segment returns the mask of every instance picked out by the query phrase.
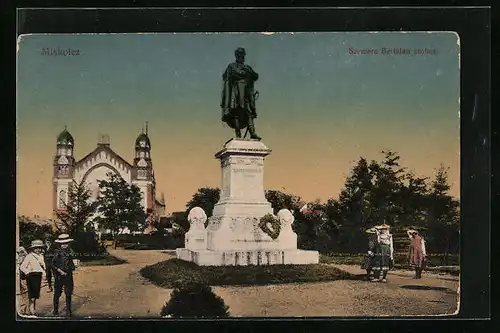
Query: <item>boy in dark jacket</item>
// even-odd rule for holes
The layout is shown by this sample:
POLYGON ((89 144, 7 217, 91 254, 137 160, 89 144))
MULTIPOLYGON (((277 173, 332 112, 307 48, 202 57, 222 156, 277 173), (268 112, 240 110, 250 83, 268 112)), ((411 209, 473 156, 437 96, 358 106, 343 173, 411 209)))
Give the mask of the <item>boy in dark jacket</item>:
POLYGON ((67 234, 61 234, 55 242, 59 244, 60 248, 55 251, 52 261, 52 267, 55 280, 54 285, 53 310, 53 314, 57 316, 58 314, 59 301, 63 288, 66 298, 66 314, 69 318, 72 314, 71 307, 71 298, 74 286, 73 283, 73 271, 76 269, 73 261, 73 253, 68 244, 73 241, 67 234))

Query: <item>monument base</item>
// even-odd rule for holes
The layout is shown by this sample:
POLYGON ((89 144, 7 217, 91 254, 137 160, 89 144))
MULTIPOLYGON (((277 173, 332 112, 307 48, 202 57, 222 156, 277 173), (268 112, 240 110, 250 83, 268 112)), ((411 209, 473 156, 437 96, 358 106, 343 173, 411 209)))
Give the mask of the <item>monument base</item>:
POLYGON ((186 261, 193 262, 200 266, 236 266, 259 265, 272 265, 295 264, 299 265, 310 264, 315 264, 319 263, 319 255, 318 251, 311 251, 295 249, 285 250, 264 250, 242 251, 223 251, 201 250, 192 250, 183 248, 176 249, 177 258, 186 261))
MULTIPOLYGON (((206 213, 199 207, 194 207, 189 214, 190 229, 185 236, 185 248, 176 249, 178 259, 193 262, 202 266, 253 265, 314 264, 319 263, 319 253, 315 251, 306 251, 297 249, 297 236, 292 227, 294 220, 292 212, 286 209, 281 209, 275 217, 279 222, 280 228, 278 236, 273 238, 269 235, 269 231, 264 232, 261 220, 266 215, 273 215, 273 208, 266 198, 263 184, 264 164, 264 159, 271 151, 261 141, 238 139, 232 139, 225 144, 222 150, 216 153, 215 157, 220 160, 222 184, 219 201, 214 207, 212 216, 209 218, 207 227, 204 226, 207 219, 206 213)), ((276 228, 269 223, 265 225, 270 230, 276 228)))

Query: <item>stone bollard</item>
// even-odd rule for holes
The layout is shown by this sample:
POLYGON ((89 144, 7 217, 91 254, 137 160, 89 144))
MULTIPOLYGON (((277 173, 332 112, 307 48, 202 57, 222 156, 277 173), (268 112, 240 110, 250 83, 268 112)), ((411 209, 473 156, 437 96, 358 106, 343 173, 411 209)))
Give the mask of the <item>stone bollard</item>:
POLYGON ((207 216, 203 209, 199 207, 195 207, 190 210, 188 216, 188 220, 190 223, 190 227, 189 231, 185 235, 185 248, 191 250, 206 249, 207 236, 207 232, 204 225, 207 219, 207 216))

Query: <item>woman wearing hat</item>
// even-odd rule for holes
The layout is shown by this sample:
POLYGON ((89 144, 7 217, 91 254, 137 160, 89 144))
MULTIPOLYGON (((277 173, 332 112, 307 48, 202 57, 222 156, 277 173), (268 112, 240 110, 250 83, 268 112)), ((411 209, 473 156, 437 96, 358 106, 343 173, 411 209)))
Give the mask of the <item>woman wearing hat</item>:
POLYGON ((409 257, 410 265, 415 267, 415 279, 421 279, 421 276, 425 261, 426 253, 425 245, 425 241, 423 237, 419 235, 419 231, 411 229, 407 231, 407 233, 411 241, 409 251, 409 257))
POLYGON ((29 303, 28 304, 28 313, 32 315, 36 315, 36 301, 40 296, 42 277, 43 274, 46 270, 46 268, 42 252, 45 246, 41 240, 35 240, 31 243, 30 250, 33 251, 29 253, 21 264, 20 269, 26 276, 26 280, 29 303))
POLYGON ((73 261, 73 254, 68 245, 73 241, 67 234, 62 234, 54 241, 61 246, 54 254, 52 261, 52 268, 55 280, 54 283, 53 308, 53 314, 57 316, 58 315, 59 299, 62 293, 63 289, 66 297, 66 315, 71 317, 71 298, 73 291, 73 272, 75 269, 75 265, 73 261))
POLYGON ((370 278, 370 274, 371 274, 374 263, 375 254, 377 251, 376 246, 377 248, 377 240, 376 233, 374 228, 370 228, 365 231, 368 235, 368 251, 364 261, 361 268, 366 270, 367 273, 366 278, 368 281, 370 278))
POLYGON ((377 236, 378 250, 376 254, 375 259, 376 264, 374 268, 376 275, 374 282, 382 281, 383 282, 387 282, 387 274, 389 270, 393 260, 393 242, 392 235, 389 231, 390 226, 386 224, 381 225, 375 228, 377 236), (383 275, 380 281, 380 271, 383 275))

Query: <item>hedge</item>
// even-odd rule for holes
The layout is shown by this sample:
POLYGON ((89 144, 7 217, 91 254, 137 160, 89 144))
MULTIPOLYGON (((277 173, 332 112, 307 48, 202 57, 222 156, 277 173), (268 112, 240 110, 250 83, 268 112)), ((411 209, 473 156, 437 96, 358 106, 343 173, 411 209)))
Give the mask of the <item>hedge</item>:
POLYGON ((86 261, 82 261, 81 264, 83 266, 106 266, 117 265, 122 264, 127 262, 127 261, 117 257, 110 255, 105 255, 107 256, 97 257, 93 258, 86 261))
MULTIPOLYGON (((320 254, 320 262, 325 263, 355 265, 359 265, 363 262, 366 255, 365 253, 329 253, 329 254, 320 254)), ((448 258, 446 263, 446 255, 442 253, 427 254, 427 267, 446 266, 459 266, 459 256, 450 254, 447 255, 448 258)), ((410 267, 409 262, 409 252, 397 252, 394 254, 395 268, 406 268, 410 267)))
POLYGON ((156 249, 174 249, 184 247, 184 237, 178 238, 171 236, 173 235, 167 234, 156 233, 154 234, 142 234, 134 235, 130 234, 118 235, 118 245, 126 247, 139 244, 149 246, 156 249))
POLYGON ((318 264, 304 265, 272 265, 258 266, 254 265, 244 266, 198 266, 197 264, 177 259, 171 259, 142 268, 140 272, 144 277, 150 280, 155 284, 161 287, 168 288, 182 288, 193 283, 203 283, 211 286, 232 285, 258 285, 275 284, 299 282, 310 282, 329 281, 351 279, 359 279, 356 275, 341 270, 332 266, 318 264))

